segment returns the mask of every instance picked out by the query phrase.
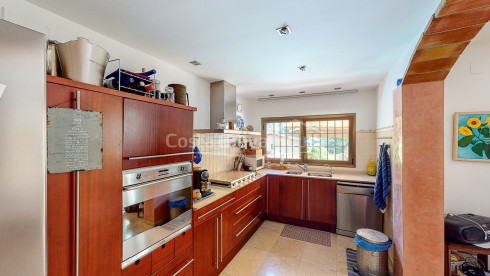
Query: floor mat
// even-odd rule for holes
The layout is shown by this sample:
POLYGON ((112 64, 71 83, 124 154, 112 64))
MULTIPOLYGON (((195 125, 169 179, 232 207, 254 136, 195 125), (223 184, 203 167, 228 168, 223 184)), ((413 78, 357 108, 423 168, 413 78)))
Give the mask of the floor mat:
POLYGON ((348 276, 359 276, 360 274, 356 272, 357 268, 357 251, 353 249, 349 248, 346 249, 347 264, 348 272, 348 276))
POLYGON ((331 247, 331 234, 327 232, 313 229, 305 228, 297 226, 289 225, 286 224, 280 236, 289 238, 303 241, 324 246, 331 247))

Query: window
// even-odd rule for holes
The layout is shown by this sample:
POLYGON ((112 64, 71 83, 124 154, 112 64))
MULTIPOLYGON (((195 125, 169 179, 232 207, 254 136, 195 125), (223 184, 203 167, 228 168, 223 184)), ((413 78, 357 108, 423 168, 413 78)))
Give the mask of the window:
POLYGON ((265 150, 267 161, 276 162, 283 158, 287 161, 316 164, 320 165, 327 163, 333 165, 355 167, 355 114, 343 114, 339 115, 301 116, 296 117, 262 118, 262 125, 263 147, 265 150))

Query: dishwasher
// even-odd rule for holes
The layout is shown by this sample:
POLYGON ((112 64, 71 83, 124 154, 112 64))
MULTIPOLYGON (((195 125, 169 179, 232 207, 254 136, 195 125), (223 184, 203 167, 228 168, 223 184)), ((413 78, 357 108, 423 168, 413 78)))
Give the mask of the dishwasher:
POLYGON ((375 184, 338 181, 337 184, 337 224, 336 233, 340 235, 354 237, 358 228, 368 228, 382 232, 383 224, 383 214, 373 201, 375 184))

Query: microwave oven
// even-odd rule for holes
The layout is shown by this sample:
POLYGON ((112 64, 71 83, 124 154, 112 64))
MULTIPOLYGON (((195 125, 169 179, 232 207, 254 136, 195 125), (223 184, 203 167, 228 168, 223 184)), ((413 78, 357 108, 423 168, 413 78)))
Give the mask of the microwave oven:
POLYGON ((251 157, 247 156, 245 160, 245 162, 247 165, 251 165, 251 169, 254 171, 256 171, 264 168, 265 166, 265 158, 264 156, 256 157, 251 157))

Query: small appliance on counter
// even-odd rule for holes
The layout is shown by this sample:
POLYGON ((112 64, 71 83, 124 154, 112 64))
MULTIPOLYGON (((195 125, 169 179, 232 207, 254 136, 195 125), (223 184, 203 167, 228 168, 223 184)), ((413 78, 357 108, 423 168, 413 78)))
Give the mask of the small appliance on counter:
POLYGON ((264 168, 265 164, 265 157, 263 156, 253 156, 247 155, 245 159, 245 163, 248 165, 250 165, 250 170, 252 171, 256 171, 264 168))
POLYGON ((450 240, 457 243, 470 244, 477 244, 486 242, 490 242, 490 217, 479 216, 472 214, 465 214, 457 215, 449 214, 444 218, 445 229, 445 233, 446 239, 450 240))
POLYGON ((194 184, 193 186, 195 190, 199 190, 201 194, 201 199, 202 199, 209 196, 213 194, 211 190, 210 184, 212 184, 208 181, 209 177, 209 171, 205 169, 201 169, 197 170, 194 170, 194 184))

